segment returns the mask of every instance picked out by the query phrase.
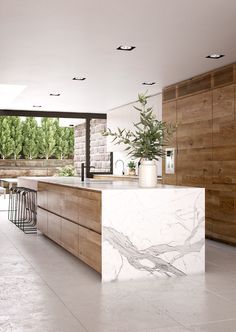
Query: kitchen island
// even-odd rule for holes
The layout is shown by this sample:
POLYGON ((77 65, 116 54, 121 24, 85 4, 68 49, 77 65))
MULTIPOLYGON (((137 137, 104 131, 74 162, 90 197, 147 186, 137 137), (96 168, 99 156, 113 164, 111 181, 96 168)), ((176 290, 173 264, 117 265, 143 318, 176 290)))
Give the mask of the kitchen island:
POLYGON ((205 272, 205 200, 204 189, 192 187, 183 187, 164 185, 158 185, 154 188, 147 189, 138 187, 137 183, 128 181, 88 180, 82 183, 78 177, 65 178, 54 177, 38 180, 38 229, 47 236, 83 261, 101 274, 102 281, 128 280, 130 279, 180 276, 205 272))

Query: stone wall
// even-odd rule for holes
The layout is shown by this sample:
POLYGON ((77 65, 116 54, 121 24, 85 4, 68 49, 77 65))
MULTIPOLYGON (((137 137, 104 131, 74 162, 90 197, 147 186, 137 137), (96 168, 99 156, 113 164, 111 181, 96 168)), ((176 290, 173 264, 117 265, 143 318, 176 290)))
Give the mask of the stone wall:
MULTIPOLYGON (((90 130, 91 134, 90 139, 90 160, 91 166, 95 166, 95 169, 92 169, 93 172, 110 172, 110 153, 107 153, 107 142, 106 137, 102 136, 102 132, 106 129, 106 119, 92 119, 90 123, 90 130)), ((85 158, 85 146, 86 148, 85 135, 86 132, 85 127, 85 123, 79 125, 75 127, 75 158, 74 156, 75 166, 78 174, 80 174, 80 169, 81 163, 86 161, 85 158)))
POLYGON ((29 160, 21 159, 16 160, 6 159, 4 160, 0 159, 0 178, 15 178, 21 176, 51 176, 55 175, 60 167, 64 167, 66 165, 73 165, 73 160, 71 159, 60 160, 56 159, 48 159, 50 160, 42 159, 29 160))

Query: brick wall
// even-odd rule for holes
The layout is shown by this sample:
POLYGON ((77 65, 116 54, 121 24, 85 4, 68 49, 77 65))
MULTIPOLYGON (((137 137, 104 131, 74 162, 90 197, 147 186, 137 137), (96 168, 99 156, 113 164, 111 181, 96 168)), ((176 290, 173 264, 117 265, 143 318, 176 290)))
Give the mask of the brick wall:
MULTIPOLYGON (((106 137, 102 136, 101 132, 102 133, 106 127, 106 119, 93 119, 90 123, 90 130, 91 134, 90 139, 90 160, 91 166, 95 166, 95 169, 92 169, 92 171, 99 172, 110 172, 110 153, 107 153, 107 142, 106 137)), ((85 137, 85 123, 75 126, 75 151, 74 160, 76 169, 78 174, 80 174, 80 166, 83 161, 85 164, 85 144, 86 146, 85 137)))
POLYGON ((59 168, 63 167, 67 165, 73 165, 73 160, 71 159, 57 160, 59 159, 48 159, 50 160, 42 159, 29 160, 23 159, 14 160, 10 159, 6 159, 4 160, 0 159, 0 178, 13 178, 21 176, 53 176, 57 174, 59 168))
POLYGON ((77 174, 80 175, 80 169, 81 163, 85 162, 85 145, 86 147, 85 139, 85 135, 86 131, 85 127, 85 123, 84 123, 76 126, 75 125, 74 132, 75 137, 74 150, 74 165, 76 169, 77 174))

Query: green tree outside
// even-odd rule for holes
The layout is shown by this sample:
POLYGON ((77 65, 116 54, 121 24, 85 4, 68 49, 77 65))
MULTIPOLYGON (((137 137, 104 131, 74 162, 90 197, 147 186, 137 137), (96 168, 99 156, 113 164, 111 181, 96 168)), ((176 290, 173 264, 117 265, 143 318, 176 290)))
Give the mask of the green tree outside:
POLYGON ((38 139, 38 125, 36 120, 32 117, 27 117, 23 124, 23 153, 25 158, 30 160, 35 159, 37 158, 39 153, 38 148, 39 144, 38 139))
POLYGON ((15 160, 20 158, 21 154, 22 154, 23 142, 22 123, 21 118, 17 116, 16 116, 9 117, 9 118, 11 133, 11 137, 13 140, 13 157, 15 160))
POLYGON ((74 128, 64 127, 59 127, 59 119, 45 118, 42 119, 41 126, 38 126, 36 119, 32 117, 27 117, 23 122, 20 117, 14 116, 0 116, 0 158, 4 159, 9 158, 19 159, 20 158, 30 159, 43 158, 49 159, 50 158, 64 159, 69 158, 73 158, 74 150, 74 128))
POLYGON ((56 148, 56 133, 57 127, 56 122, 59 120, 55 120, 51 118, 43 118, 41 122, 41 126, 39 129, 39 139, 40 143, 39 146, 40 157, 42 158, 49 159, 50 157, 54 155, 56 148))
POLYGON ((60 128, 59 123, 56 123, 56 140, 55 155, 57 159, 62 159, 60 160, 67 158, 69 151, 69 145, 67 132, 67 128, 61 127, 60 128))
POLYGON ((11 126, 10 122, 9 117, 5 116, 1 118, 0 127, 0 151, 2 159, 5 159, 9 157, 13 154, 14 142, 11 136, 11 126))

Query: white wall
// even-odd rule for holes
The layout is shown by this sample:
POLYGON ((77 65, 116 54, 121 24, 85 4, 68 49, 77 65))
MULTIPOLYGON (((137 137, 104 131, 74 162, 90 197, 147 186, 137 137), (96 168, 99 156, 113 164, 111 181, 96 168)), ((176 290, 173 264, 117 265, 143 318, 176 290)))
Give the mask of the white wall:
MULTIPOLYGON (((118 127, 122 129, 134 129, 133 123, 139 122, 139 112, 133 108, 133 105, 137 105, 137 103, 132 103, 120 107, 115 109, 108 112, 107 117, 107 127, 111 129, 112 131, 116 131, 118 127)), ((114 156, 114 174, 121 174, 122 170, 122 164, 118 163, 116 168, 116 161, 119 159, 123 160, 126 167, 128 162, 131 158, 124 152, 124 146, 120 145, 115 145, 109 136, 107 139, 107 148, 109 152, 113 152, 114 156)), ((153 108, 158 120, 162 120, 162 95, 158 94, 153 96, 148 99, 148 106, 153 106, 153 108)), ((161 176, 162 172, 161 159, 158 163, 158 175, 161 176)), ((127 169, 125 171, 127 174, 127 169)))

